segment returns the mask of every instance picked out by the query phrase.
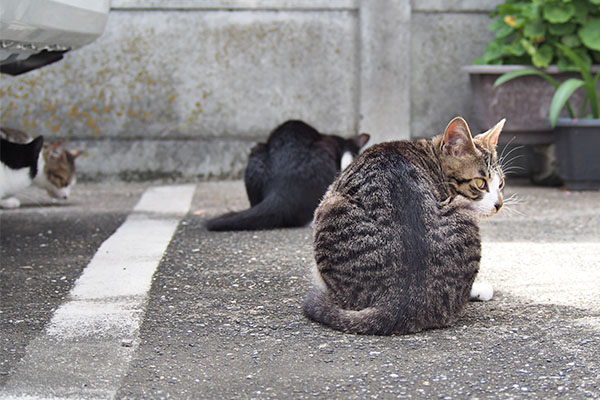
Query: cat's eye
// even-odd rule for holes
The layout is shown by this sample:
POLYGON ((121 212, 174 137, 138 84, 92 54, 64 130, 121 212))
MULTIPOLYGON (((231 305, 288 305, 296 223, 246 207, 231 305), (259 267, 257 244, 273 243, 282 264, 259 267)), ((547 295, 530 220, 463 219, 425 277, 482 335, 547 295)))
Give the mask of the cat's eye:
POLYGON ((476 178, 473 180, 477 188, 484 191, 487 186, 487 184, 485 180, 481 178, 476 178))

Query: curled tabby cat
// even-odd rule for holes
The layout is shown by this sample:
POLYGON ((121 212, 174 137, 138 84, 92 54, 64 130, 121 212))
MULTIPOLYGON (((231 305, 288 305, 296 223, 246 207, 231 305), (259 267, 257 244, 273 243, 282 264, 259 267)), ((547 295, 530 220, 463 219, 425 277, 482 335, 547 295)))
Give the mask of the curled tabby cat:
POLYGON ((491 216, 500 211, 503 204, 502 193, 504 176, 496 156, 496 147, 504 120, 485 133, 472 137, 467 123, 458 116, 449 123, 443 135, 428 139, 382 143, 368 149, 338 177, 330 187, 315 213, 314 226, 314 243, 316 288, 308 294, 303 307, 304 314, 313 320, 345 332, 383 335, 412 333, 427 329, 445 327, 455 322, 469 298, 490 299, 492 292, 484 293, 472 286, 479 268, 481 252, 478 218, 491 216))

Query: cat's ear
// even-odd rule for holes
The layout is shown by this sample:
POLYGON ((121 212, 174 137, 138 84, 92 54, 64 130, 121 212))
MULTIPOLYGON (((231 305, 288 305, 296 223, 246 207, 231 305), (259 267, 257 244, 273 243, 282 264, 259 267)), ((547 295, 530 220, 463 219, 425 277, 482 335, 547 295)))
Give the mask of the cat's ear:
POLYGON ((442 145, 442 149, 445 154, 454 156, 455 157, 461 157, 470 152, 474 151, 475 149, 469 128, 465 120, 460 117, 456 117, 447 125, 443 138, 442 145))
POLYGON ((494 127, 483 133, 476 136, 475 139, 479 140, 485 144, 490 150, 496 147, 498 142, 498 138, 501 132, 506 121, 506 119, 503 119, 497 123, 494 127))
POLYGON ((54 152, 59 152, 64 146, 62 142, 60 141, 57 142, 51 145, 51 151, 54 152))
POLYGON ((44 155, 49 158, 54 159, 55 159, 59 157, 62 150, 63 146, 62 142, 51 143, 44 143, 44 155))
POLYGON ((369 140, 370 139, 370 135, 366 133, 361 133, 361 134, 355 137, 354 140, 355 144, 357 145, 359 149, 363 147, 369 140))
POLYGON ((84 151, 82 150, 68 150, 68 151, 73 158, 74 159, 75 159, 84 154, 84 151))
POLYGON ((32 145, 36 154, 37 154, 41 151, 42 151, 44 144, 44 140, 43 136, 38 136, 32 141, 32 145))

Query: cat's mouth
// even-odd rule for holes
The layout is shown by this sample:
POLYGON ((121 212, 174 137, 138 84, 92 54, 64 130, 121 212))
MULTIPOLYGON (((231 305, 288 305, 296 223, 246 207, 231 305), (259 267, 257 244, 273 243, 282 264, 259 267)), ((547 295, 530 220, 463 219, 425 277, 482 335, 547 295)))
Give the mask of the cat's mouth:
POLYGON ((486 219, 490 218, 499 213, 502 209, 502 204, 503 203, 499 202, 492 205, 488 205, 479 203, 475 203, 475 207, 474 208, 478 215, 482 219, 486 219))

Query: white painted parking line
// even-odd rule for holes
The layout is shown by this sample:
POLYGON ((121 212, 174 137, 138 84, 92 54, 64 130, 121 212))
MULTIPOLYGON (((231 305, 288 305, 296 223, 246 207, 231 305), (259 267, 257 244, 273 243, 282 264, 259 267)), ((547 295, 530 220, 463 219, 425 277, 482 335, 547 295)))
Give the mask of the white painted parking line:
POLYGON ((27 346, 26 353, 0 395, 1 399, 113 399, 126 372, 136 345, 141 320, 146 303, 153 275, 176 229, 181 217, 188 212, 196 185, 151 187, 145 192, 132 212, 118 230, 101 245, 69 294, 68 300, 57 309, 44 332, 27 346))

